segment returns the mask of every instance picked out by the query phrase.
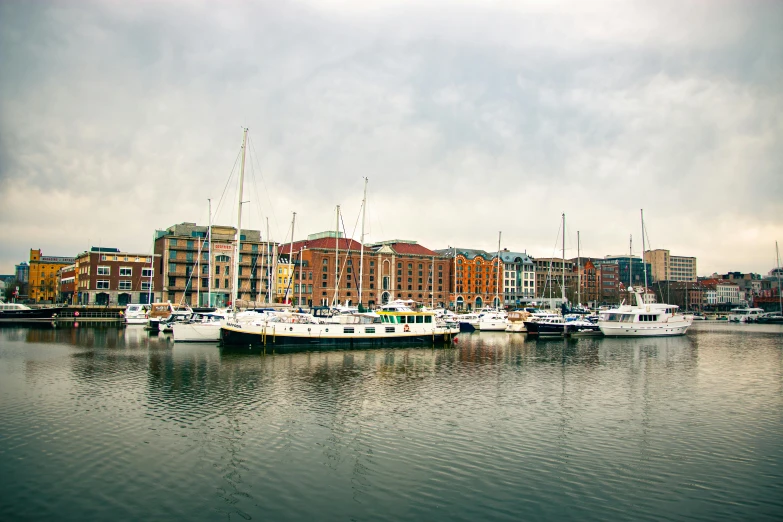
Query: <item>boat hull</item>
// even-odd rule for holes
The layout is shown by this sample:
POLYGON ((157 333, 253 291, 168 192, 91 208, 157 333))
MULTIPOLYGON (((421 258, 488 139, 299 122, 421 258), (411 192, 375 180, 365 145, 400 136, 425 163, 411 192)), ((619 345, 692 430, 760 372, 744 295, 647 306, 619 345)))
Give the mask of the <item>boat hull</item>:
POLYGON ((293 346, 336 347, 400 345, 412 344, 417 345, 437 344, 450 342, 458 332, 454 329, 439 328, 430 332, 403 332, 383 333, 383 325, 373 325, 379 333, 367 333, 363 325, 352 328, 356 333, 347 334, 340 332, 341 328, 332 326, 332 334, 322 325, 290 325, 282 323, 278 325, 254 326, 234 324, 221 326, 220 339, 223 344, 229 346, 269 346, 278 345, 293 346))
POLYGON ((197 323, 175 323, 173 326, 173 338, 175 342, 210 342, 215 343, 221 340, 221 328, 220 323, 211 324, 197 323))
POLYGON ((507 325, 506 330, 507 332, 516 333, 523 333, 527 332, 524 322, 512 322, 507 325))
POLYGON ((55 307, 53 308, 30 309, 16 310, 8 310, 0 311, 0 322, 6 323, 21 322, 54 320, 64 309, 64 307, 55 307))
POLYGON ((682 322, 656 325, 643 325, 635 323, 624 324, 612 323, 607 324, 599 322, 599 326, 602 333, 608 337, 641 337, 664 336, 673 336, 684 335, 691 323, 682 322))
POLYGON ((505 322, 495 321, 497 322, 479 322, 477 326, 476 325, 476 330, 481 331, 501 331, 505 332, 509 324, 505 322))

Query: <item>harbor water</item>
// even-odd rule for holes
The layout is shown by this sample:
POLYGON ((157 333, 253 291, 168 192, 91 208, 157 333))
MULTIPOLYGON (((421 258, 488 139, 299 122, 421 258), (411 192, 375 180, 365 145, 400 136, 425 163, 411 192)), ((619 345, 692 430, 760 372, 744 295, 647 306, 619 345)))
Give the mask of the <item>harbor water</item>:
POLYGON ((488 333, 461 334, 452 347, 281 352, 221 349, 218 345, 174 344, 168 335, 151 336, 140 327, 0 327, 0 520, 488 520, 780 520, 783 516, 783 326, 696 323, 686 336, 672 338, 533 340, 522 334, 488 333))

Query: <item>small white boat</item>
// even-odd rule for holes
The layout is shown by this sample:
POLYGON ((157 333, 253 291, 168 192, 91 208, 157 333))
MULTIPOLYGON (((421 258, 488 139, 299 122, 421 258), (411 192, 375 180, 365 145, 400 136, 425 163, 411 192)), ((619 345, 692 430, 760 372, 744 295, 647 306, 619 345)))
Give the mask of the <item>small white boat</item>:
POLYGON ((476 331, 501 331, 505 332, 508 326, 507 314, 503 311, 487 311, 480 314, 475 324, 476 331))
POLYGON ((206 313, 196 313, 188 322, 175 322, 172 327, 173 338, 175 342, 218 342, 220 339, 220 321, 228 318, 225 312, 208 312, 206 313))
POLYGON ((525 333, 527 331, 525 325, 525 321, 529 319, 530 313, 524 310, 515 310, 508 313, 508 323, 506 329, 507 332, 525 333))
POLYGON ((744 323, 755 322, 765 314, 765 310, 761 308, 738 307, 738 308, 731 309, 727 319, 731 322, 737 322, 744 323))
POLYGON ((143 304, 127 304, 124 313, 123 311, 125 325, 144 325, 147 323, 149 310, 150 309, 149 305, 143 304))

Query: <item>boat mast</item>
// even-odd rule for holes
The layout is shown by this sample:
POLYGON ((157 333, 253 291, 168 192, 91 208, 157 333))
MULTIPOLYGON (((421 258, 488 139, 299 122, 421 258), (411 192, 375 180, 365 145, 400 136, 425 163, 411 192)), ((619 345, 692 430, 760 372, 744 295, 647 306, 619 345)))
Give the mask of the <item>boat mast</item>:
POLYGON ((629 288, 633 287, 632 276, 632 235, 630 235, 629 244, 629 288))
POLYGON ((358 292, 359 300, 359 305, 363 307, 363 264, 364 248, 365 226, 366 204, 366 195, 368 178, 365 177, 363 202, 362 203, 362 224, 360 240, 361 244, 360 249, 360 263, 359 286, 358 292))
POLYGON ((645 290, 644 288, 645 294, 647 291, 647 274, 645 258, 645 250, 646 246, 645 241, 645 234, 643 213, 643 209, 640 210, 641 215, 642 237, 643 248, 642 251, 642 263, 643 267, 645 290))
POLYGON ((776 240, 776 250, 777 270, 778 286, 779 302, 781 314, 783 315, 783 294, 781 291, 781 277, 780 262, 780 258, 778 246, 778 242, 776 240))
POLYGON ((338 298, 339 282, 338 278, 339 274, 339 227, 340 209, 340 205, 337 205, 336 209, 335 248, 335 286, 334 293, 332 301, 332 306, 334 306, 338 298))
POLYGON ((499 311, 500 307, 500 294, 501 272, 501 259, 500 255, 502 231, 499 231, 498 244, 498 250, 497 254, 498 262, 498 272, 496 290, 496 306, 499 311))
POLYGON ((271 269, 269 233, 269 221, 267 216, 266 221, 266 243, 265 247, 266 253, 266 275, 267 283, 266 302, 268 305, 271 301, 271 278, 272 274, 271 269))
POLYGON ((155 249, 155 236, 153 236, 153 249, 151 253, 150 262, 150 274, 148 292, 148 304, 150 305, 152 304, 153 284, 154 265, 155 249))
POLYGON ((577 254, 578 252, 577 269, 578 282, 577 289, 577 305, 581 307, 581 268, 580 245, 580 231, 577 231, 577 254))
POLYGON ((296 212, 293 212, 292 222, 291 229, 291 239, 289 249, 289 258, 288 260, 291 267, 288 284, 286 286, 286 290, 284 300, 286 304, 288 301, 289 290, 290 290, 293 283, 295 272, 293 257, 293 252, 294 232, 296 212))
POLYGON ((435 256, 432 256, 431 271, 430 283, 431 289, 431 308, 435 309, 434 308, 434 276, 435 260, 435 256))
POLYGON ((456 314, 457 310, 457 256, 456 258, 457 252, 456 247, 454 247, 454 311, 456 314))
POLYGON ((561 289, 563 305, 565 305, 566 299, 565 266, 565 215, 563 212, 562 217, 562 278, 562 289, 561 289))
POLYGON ((241 225, 243 189, 245 161, 245 156, 248 128, 243 128, 243 139, 241 153, 242 156, 239 181, 238 200, 236 240, 236 249, 234 263, 233 279, 232 298, 232 307, 234 315, 236 316, 239 285, 239 258, 241 250, 241 225))

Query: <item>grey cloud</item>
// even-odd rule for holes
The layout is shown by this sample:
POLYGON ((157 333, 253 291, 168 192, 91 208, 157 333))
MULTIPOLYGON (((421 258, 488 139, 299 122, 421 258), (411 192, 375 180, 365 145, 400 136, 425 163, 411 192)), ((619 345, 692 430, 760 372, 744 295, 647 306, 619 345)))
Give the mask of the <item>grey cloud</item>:
MULTIPOLYGON (((699 257, 702 269, 769 269, 762 252, 780 235, 781 186, 779 145, 783 136, 782 39, 777 29, 783 8, 775 2, 690 3, 549 3, 379 3, 372 8, 354 2, 207 4, 185 8, 179 3, 4 3, 0 4, 0 56, 10 73, 0 76, 0 197, 4 247, 0 268, 21 260, 29 243, 52 242, 52 248, 80 250, 86 238, 109 237, 122 248, 146 249, 152 230, 185 220, 205 220, 206 197, 218 198, 235 158, 242 124, 251 126, 253 172, 271 191, 251 196, 256 206, 247 219, 259 228, 270 215, 277 240, 284 237, 291 210, 297 210, 301 234, 332 227, 334 204, 344 204, 347 224, 356 220, 363 176, 371 177, 372 238, 407 237, 436 248, 455 243, 493 250, 499 228, 504 230, 504 246, 549 256, 561 210, 582 231, 593 256, 623 251, 642 206, 649 210, 655 245, 699 257), (96 219, 75 229, 59 230, 27 223, 18 213, 32 197, 57 216, 85 207, 96 219), (759 232, 740 239, 743 248, 731 248, 709 238, 733 234, 734 222, 759 232), (139 216, 129 228, 116 213, 139 216)), ((233 222, 228 201, 220 219, 233 222)))

